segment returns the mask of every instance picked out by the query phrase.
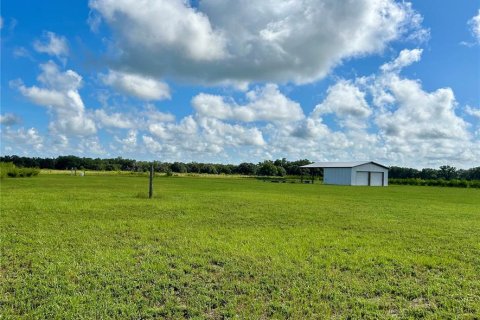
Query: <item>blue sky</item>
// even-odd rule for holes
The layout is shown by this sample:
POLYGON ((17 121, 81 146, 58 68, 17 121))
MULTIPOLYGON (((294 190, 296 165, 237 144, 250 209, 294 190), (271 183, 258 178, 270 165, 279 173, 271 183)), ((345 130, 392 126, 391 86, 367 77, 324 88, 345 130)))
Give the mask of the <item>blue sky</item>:
POLYGON ((1 153, 43 157, 69 154, 94 157, 124 157, 149 160, 174 161, 251 162, 285 157, 292 160, 303 158, 319 161, 374 160, 390 165, 421 167, 449 164, 459 167, 479 166, 480 155, 480 3, 476 1, 424 1, 362 0, 347 4, 334 0, 286 1, 206 0, 187 3, 181 0, 157 1, 151 0, 33 1, 1 1, 1 153))

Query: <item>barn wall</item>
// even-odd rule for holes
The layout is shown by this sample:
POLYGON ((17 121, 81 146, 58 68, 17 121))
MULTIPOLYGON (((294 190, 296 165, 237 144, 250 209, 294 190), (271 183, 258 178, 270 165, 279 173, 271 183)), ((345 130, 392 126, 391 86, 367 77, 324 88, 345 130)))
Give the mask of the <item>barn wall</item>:
POLYGON ((324 168, 324 174, 323 183, 326 184, 347 185, 352 185, 352 179, 351 181, 352 173, 352 168, 324 168))

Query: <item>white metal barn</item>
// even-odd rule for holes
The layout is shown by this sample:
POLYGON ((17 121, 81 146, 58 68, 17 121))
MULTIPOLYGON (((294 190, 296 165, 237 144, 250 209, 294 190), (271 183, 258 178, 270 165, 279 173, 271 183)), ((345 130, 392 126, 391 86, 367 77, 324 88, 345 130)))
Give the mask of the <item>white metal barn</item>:
POLYGON ((320 162, 302 166, 304 168, 324 168, 323 184, 343 185, 366 186, 388 186, 388 167, 382 165, 371 161, 367 162, 361 161, 359 162, 320 162))

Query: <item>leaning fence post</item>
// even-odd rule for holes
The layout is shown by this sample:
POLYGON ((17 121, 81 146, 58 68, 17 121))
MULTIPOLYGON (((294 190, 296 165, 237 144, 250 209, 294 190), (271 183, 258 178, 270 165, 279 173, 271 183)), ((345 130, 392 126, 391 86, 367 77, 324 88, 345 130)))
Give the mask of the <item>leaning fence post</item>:
POLYGON ((149 198, 152 198, 153 194, 153 180, 154 170, 154 166, 153 161, 150 168, 149 185, 149 198))

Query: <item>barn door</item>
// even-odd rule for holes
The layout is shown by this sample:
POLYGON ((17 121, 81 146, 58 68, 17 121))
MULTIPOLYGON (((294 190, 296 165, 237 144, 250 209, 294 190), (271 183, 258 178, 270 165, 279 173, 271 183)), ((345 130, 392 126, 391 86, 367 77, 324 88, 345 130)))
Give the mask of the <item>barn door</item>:
POLYGON ((370 172, 370 186, 383 186, 383 172, 370 172))
POLYGON ((357 171, 356 174, 356 179, 355 184, 361 186, 368 186, 369 184, 369 172, 365 171, 357 171))

